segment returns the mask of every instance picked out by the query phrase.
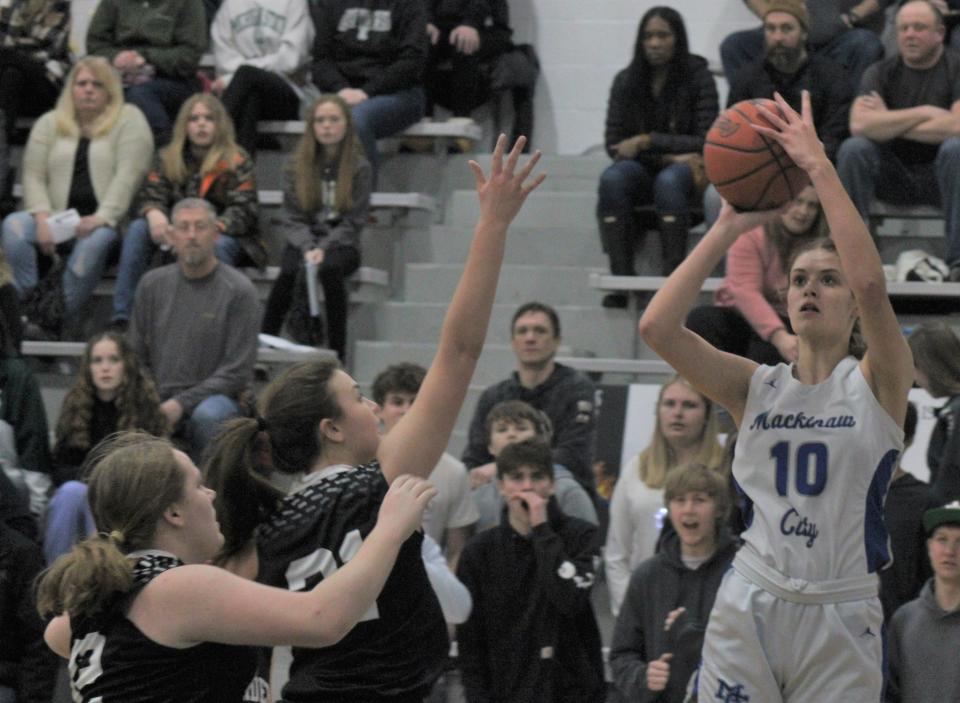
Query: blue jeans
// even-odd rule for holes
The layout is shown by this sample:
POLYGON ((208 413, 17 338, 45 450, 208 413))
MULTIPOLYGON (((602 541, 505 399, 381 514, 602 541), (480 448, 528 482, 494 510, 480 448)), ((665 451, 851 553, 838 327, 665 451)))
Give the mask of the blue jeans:
POLYGON ((600 178, 598 205, 598 218, 613 217, 624 218, 630 216, 635 206, 653 204, 658 215, 688 215, 695 194, 692 172, 687 164, 675 163, 659 170, 635 160, 616 161, 605 169, 600 178))
POLYGON ((169 141, 172 131, 172 124, 181 106, 199 87, 192 81, 167 78, 156 78, 146 83, 130 86, 124 89, 125 100, 139 108, 145 116, 153 134, 156 146, 163 146, 169 141))
POLYGON ((179 423, 176 433, 186 439, 190 446, 190 454, 194 461, 199 462, 207 445, 215 438, 224 422, 239 416, 240 408, 236 401, 225 395, 213 395, 207 397, 196 406, 191 414, 179 423))
POLYGON ((60 556, 69 552, 73 545, 96 532, 96 526, 87 499, 88 488, 85 483, 78 481, 67 481, 56 490, 48 505, 46 515, 46 526, 44 534, 43 549, 47 564, 51 564, 60 556))
MULTIPOLYGON (((148 221, 144 218, 140 218, 131 222, 122 239, 122 245, 113 302, 113 320, 128 320, 131 315, 136 288, 140 279, 147 270, 157 246, 150 237, 148 221)), ((218 260, 234 266, 240 253, 240 245, 235 238, 221 234, 217 239, 215 252, 218 260)))
POLYGON ((423 89, 418 86, 389 94, 373 96, 352 108, 352 114, 356 131, 372 168, 374 187, 379 165, 379 157, 376 140, 396 134, 419 121, 425 114, 425 94, 423 89))
POLYGON ((927 164, 907 165, 900 161, 888 146, 874 142, 864 137, 851 137, 844 141, 838 152, 838 171, 841 181, 861 215, 867 220, 870 204, 875 198, 896 204, 907 205, 922 203, 943 207, 945 215, 945 233, 947 240, 946 262, 951 266, 960 265, 960 172, 960 138, 950 138, 940 145, 935 161, 927 164))
MULTIPOLYGON (((860 80, 867 67, 882 58, 884 53, 883 46, 879 36, 867 29, 853 28, 839 34, 826 44, 812 49, 814 53, 826 56, 841 66, 850 78, 852 89, 856 92, 859 88, 860 80)), ((729 82, 734 83, 737 75, 750 65, 763 60, 764 50, 764 36, 763 27, 731 33, 720 44, 720 54, 724 72, 729 82)))
MULTIPOLYGON (((116 230, 106 225, 96 229, 86 237, 59 245, 58 252, 64 253, 69 250, 69 255, 63 275, 63 286, 66 314, 75 314, 91 295, 100 279, 111 249, 117 237, 116 230)), ((14 283, 21 298, 25 297, 38 283, 36 236, 36 222, 33 214, 23 211, 13 213, 4 219, 2 226, 2 246, 14 274, 14 283)))

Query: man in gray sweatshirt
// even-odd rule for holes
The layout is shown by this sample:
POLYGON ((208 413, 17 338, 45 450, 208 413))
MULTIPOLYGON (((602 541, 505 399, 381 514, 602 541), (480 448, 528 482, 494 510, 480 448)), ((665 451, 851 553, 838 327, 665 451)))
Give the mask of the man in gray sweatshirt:
POLYGON ((918 598, 902 606, 892 617, 889 632, 889 678, 885 699, 886 703, 928 703, 932 701, 960 701, 960 668, 957 664, 960 650, 960 502, 956 501, 946 506, 925 511, 923 521, 927 536, 928 553, 934 575, 924 586, 918 598))
POLYGON ((214 249, 219 232, 212 206, 203 199, 190 198, 179 201, 173 210, 173 244, 178 256, 176 263, 150 271, 139 283, 128 334, 142 364, 152 373, 162 403, 160 408, 170 422, 175 434, 183 437, 190 444, 190 453, 196 461, 217 432, 221 423, 239 414, 238 396, 251 383, 256 356, 260 314, 255 287, 244 274, 216 259, 214 249))

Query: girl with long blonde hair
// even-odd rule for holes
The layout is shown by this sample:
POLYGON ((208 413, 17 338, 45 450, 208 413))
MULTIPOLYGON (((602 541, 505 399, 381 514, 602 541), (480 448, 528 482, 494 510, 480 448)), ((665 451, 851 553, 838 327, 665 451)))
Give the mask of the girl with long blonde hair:
POLYGON ((663 521, 663 488, 670 471, 681 465, 694 462, 718 471, 722 465, 723 449, 717 438, 718 423, 713 403, 697 391, 682 377, 675 375, 661 386, 656 405, 654 430, 649 445, 624 467, 614 489, 610 507, 610 521, 604 553, 613 613, 618 614, 632 571, 642 562, 653 556, 663 521))
POLYGON ((124 236, 114 297, 112 321, 117 328, 124 328, 130 317, 137 283, 148 267, 156 248, 170 249, 170 214, 174 205, 183 198, 196 197, 209 201, 216 209, 219 234, 216 245, 217 259, 231 265, 250 264, 261 267, 266 264, 267 250, 258 230, 258 200, 253 161, 235 141, 232 122, 223 105, 214 95, 198 93, 187 99, 178 113, 169 145, 158 152, 141 190, 136 211, 139 216, 131 222, 124 236))

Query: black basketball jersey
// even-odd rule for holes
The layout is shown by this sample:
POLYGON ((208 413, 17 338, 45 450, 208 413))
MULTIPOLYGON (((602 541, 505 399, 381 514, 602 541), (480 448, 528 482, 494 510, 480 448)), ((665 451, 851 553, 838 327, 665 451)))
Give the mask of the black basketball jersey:
POLYGON ((166 553, 148 552, 140 556, 134 566, 134 588, 104 613, 92 618, 72 618, 71 652, 69 662, 70 683, 74 701, 86 703, 170 703, 219 703, 245 700, 244 695, 255 674, 256 658, 254 648, 210 643, 204 643, 184 649, 166 647, 148 639, 126 616, 127 610, 140 590, 152 579, 165 571, 182 565, 182 561, 166 553))
MULTIPOLYGON (((288 681, 281 690, 283 702, 326 701, 422 700, 442 670, 448 651, 447 631, 438 601, 428 580, 421 556, 422 536, 418 531, 405 542, 380 596, 358 625, 338 644, 321 649, 293 648, 288 681)), ((376 462, 362 467, 334 466, 308 476, 304 487, 285 497, 270 520, 259 528, 257 539, 260 568, 258 580, 266 584, 301 592, 309 589, 350 561, 374 526, 388 485, 376 462)))

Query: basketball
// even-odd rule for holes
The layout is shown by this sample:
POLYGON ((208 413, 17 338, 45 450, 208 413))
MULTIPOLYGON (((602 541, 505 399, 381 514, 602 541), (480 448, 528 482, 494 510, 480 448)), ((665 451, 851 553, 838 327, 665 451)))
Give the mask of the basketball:
POLYGON ((809 182, 806 173, 796 165, 776 141, 757 132, 752 125, 772 126, 759 111, 757 106, 762 105, 775 114, 783 115, 778 105, 770 99, 754 99, 739 102, 720 114, 707 133, 704 149, 704 166, 708 178, 723 198, 741 211, 765 210, 779 208, 794 198, 809 182))

